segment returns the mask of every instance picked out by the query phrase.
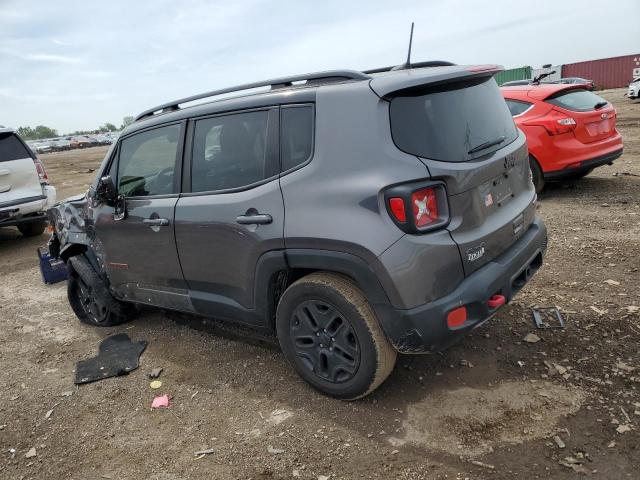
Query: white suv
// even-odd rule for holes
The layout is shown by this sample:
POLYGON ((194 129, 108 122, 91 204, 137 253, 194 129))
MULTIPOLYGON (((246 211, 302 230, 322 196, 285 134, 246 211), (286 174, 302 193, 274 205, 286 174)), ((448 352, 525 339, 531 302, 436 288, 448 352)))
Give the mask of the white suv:
POLYGON ((48 178, 43 165, 34 153, 22 140, 13 129, 0 126, 0 227, 11 226, 16 226, 23 235, 28 236, 42 235, 47 225, 46 210, 55 204, 56 194, 55 188, 48 184, 48 178))
POLYGON ((627 95, 630 99, 636 99, 640 98, 640 77, 635 77, 629 85, 627 95))

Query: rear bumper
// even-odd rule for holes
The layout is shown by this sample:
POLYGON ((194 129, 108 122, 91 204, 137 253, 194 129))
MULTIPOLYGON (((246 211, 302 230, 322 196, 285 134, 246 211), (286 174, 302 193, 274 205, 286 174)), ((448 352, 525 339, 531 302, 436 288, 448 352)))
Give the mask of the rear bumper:
POLYGON ((495 315, 500 307, 493 309, 486 304, 491 296, 498 294, 504 296, 508 302, 528 281, 541 265, 547 244, 547 234, 545 224, 536 218, 525 234, 505 252, 463 280, 453 292, 433 302, 408 310, 402 310, 391 307, 377 310, 383 328, 390 341, 400 353, 427 353, 439 351, 454 343, 467 332, 475 328, 495 315), (447 326, 447 315, 451 310, 464 305, 467 309, 467 320, 462 326, 452 329, 447 326))
POLYGON ((611 163, 622 155, 623 149, 615 150, 615 151, 594 157, 580 162, 579 166, 552 171, 544 172, 545 179, 549 180, 560 179, 564 177, 587 171, 600 166, 611 163))
POLYGON ((30 223, 40 221, 47 221, 46 210, 55 204, 56 200, 56 191, 54 187, 49 185, 42 185, 42 195, 14 200, 0 204, 0 227, 14 226, 26 223, 30 223))

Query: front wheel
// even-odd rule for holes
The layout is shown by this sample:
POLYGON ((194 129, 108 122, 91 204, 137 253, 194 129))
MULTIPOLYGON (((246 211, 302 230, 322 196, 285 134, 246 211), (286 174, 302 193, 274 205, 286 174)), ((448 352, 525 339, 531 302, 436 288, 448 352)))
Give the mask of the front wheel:
POLYGON ((135 312, 133 305, 118 301, 110 293, 101 277, 96 273, 86 257, 79 255, 69 259, 68 270, 67 291, 68 299, 73 311, 81 322, 94 326, 107 327, 117 325, 132 319, 135 312))
POLYGON ((323 393, 341 399, 352 400, 366 396, 382 384, 392 371, 396 360, 396 352, 385 336, 372 309, 361 290, 348 278, 332 273, 317 272, 304 277, 293 283, 283 294, 277 308, 276 326, 279 342, 286 359, 306 382, 323 393))
POLYGON ((38 236, 43 234, 47 226, 47 222, 43 221, 38 221, 36 222, 32 222, 18 225, 17 227, 21 234, 26 237, 38 236))

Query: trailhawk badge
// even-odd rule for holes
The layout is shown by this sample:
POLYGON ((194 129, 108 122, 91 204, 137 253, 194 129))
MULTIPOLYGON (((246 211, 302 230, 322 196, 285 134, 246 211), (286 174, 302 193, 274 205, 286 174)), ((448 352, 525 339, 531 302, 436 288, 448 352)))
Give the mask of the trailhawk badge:
POLYGON ((473 247, 467 250, 466 251, 468 261, 472 262, 477 260, 482 257, 485 253, 485 245, 484 243, 478 246, 474 247, 473 247))

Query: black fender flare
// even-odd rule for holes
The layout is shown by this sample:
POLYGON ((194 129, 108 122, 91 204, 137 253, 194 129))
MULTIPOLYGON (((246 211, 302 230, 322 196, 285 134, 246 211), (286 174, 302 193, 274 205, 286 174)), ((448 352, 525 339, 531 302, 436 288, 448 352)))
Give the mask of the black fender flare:
POLYGON ((342 274, 352 279, 363 292, 367 300, 373 309, 383 330, 388 337, 387 327, 397 316, 378 274, 371 265, 375 262, 368 262, 354 254, 339 251, 315 249, 285 249, 287 264, 292 268, 310 269, 317 271, 328 271, 342 274))

